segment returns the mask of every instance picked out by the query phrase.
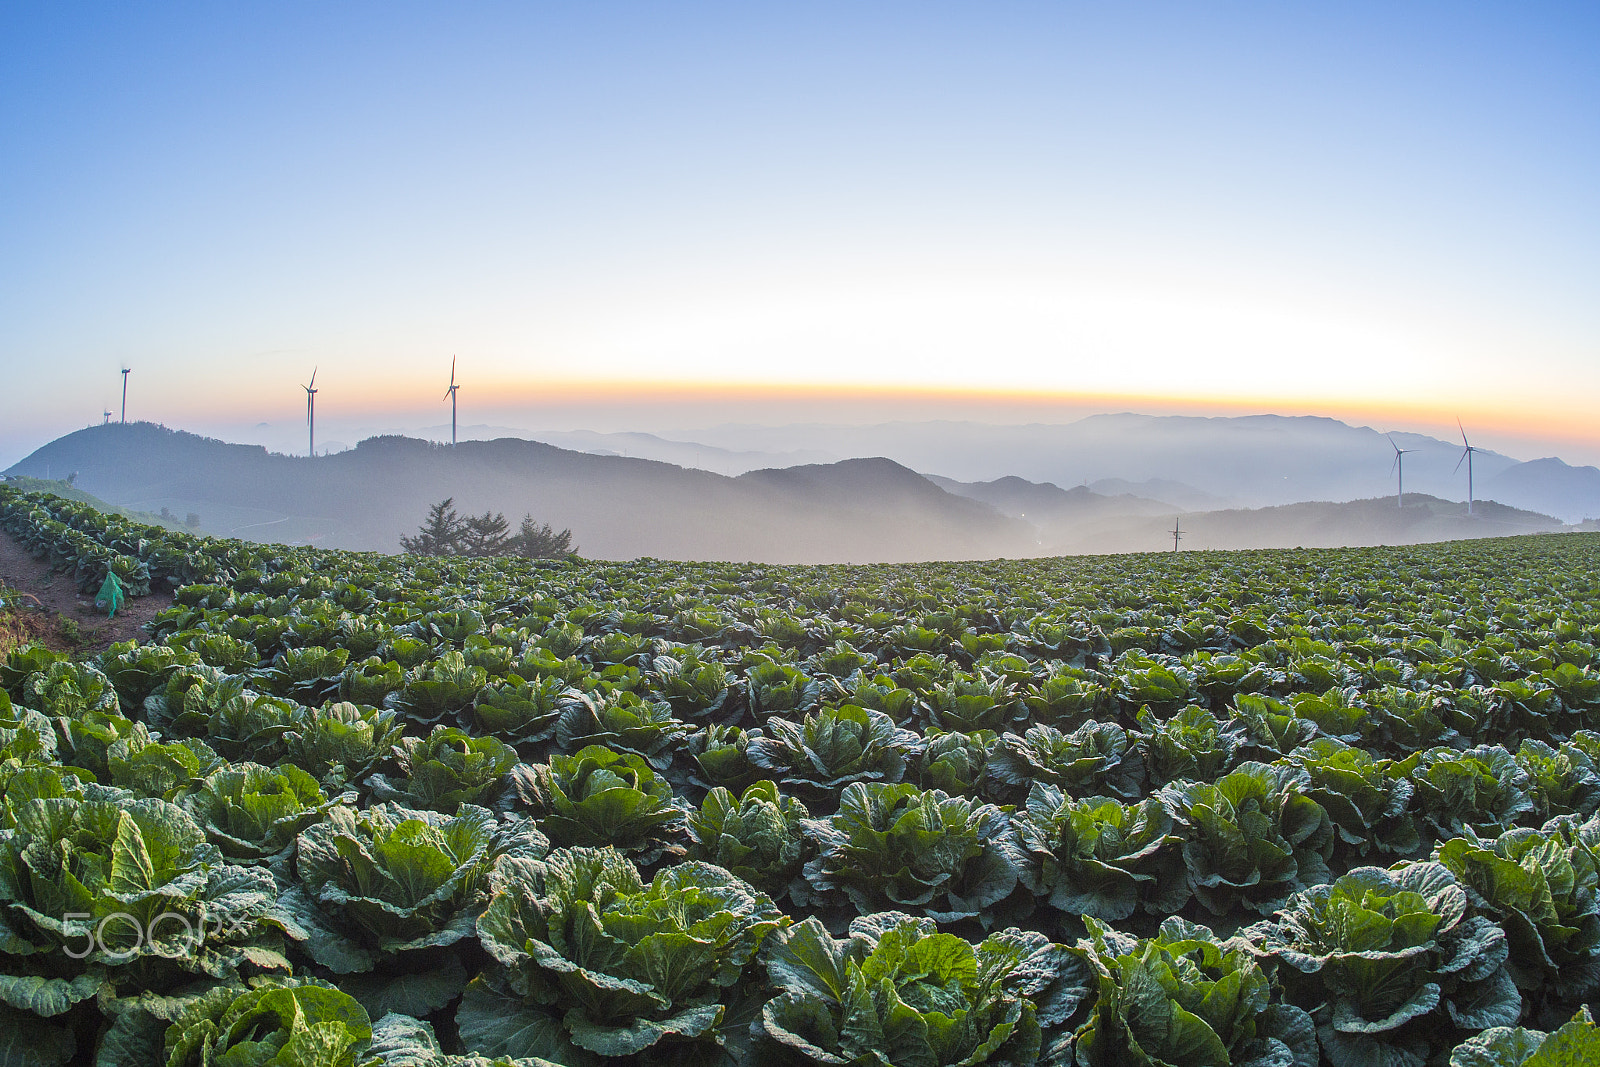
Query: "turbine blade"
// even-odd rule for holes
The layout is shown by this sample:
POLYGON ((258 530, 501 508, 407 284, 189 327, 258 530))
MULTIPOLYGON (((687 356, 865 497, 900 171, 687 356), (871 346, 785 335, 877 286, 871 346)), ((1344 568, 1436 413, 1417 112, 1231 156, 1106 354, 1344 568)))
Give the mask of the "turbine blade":
POLYGON ((318 368, 314 368, 313 374, 311 377, 308 387, 309 388, 314 386, 315 379, 318 368))
POLYGON ((1464 451, 1455 468, 1453 473, 1459 472, 1461 465, 1467 458, 1470 453, 1466 451, 1464 451))
POLYGON ((452 366, 450 382, 451 382, 452 387, 455 383, 456 358, 453 354, 452 361, 452 366))
POLYGON ((1391 473, 1394 472, 1400 462, 1400 457, 1401 453, 1397 452, 1391 466, 1391 473))

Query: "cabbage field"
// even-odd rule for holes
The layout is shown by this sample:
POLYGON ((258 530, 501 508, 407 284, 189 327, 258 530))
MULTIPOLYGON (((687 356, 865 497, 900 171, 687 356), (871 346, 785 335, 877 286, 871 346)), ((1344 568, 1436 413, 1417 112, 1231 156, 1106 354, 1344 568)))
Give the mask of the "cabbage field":
POLYGON ((480 560, 347 553, 196 538, 0 486, 0 525, 90 593, 113 571, 134 595, 174 588, 148 639, 77 662, 35 646, 10 653, 0 672, 0 1067, 198 1065, 789 1064, 1345 1067, 1543 1067, 1600 1062, 1600 1037, 1586 1007, 1600 986, 1600 540, 1579 534, 1388 549, 1241 552, 904 565, 790 567, 715 563, 480 560))

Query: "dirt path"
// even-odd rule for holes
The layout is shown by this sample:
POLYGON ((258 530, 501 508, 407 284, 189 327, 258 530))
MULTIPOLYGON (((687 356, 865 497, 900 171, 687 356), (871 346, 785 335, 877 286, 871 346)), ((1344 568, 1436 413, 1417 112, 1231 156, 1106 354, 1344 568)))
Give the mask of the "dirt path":
MULTIPOLYGON (((10 534, 0 530, 0 586, 25 594, 23 610, 5 612, 0 618, 0 644, 39 640, 55 649, 93 655, 116 642, 134 639, 149 640, 142 625, 172 603, 171 593, 164 590, 127 600, 115 619, 107 619, 104 611, 95 607, 92 596, 81 595, 68 575, 52 573, 47 564, 34 559, 10 534)), ((0 655, 10 649, 0 646, 0 655)))

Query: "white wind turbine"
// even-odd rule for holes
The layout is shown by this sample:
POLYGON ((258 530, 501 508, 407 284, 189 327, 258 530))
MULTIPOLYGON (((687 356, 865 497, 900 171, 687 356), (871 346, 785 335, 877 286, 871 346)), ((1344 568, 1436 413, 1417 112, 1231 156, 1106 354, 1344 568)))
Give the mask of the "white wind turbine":
POLYGON ((450 384, 443 399, 449 399, 452 405, 452 447, 456 444, 457 431, 456 408, 456 395, 459 388, 455 381, 455 369, 456 359, 453 355, 450 384))
POLYGON ((314 397, 318 391, 314 386, 317 369, 315 367, 310 382, 302 387, 306 391, 308 404, 308 456, 314 457, 314 397))
POLYGON ((1459 472, 1462 462, 1466 462, 1468 473, 1468 488, 1467 515, 1473 514, 1473 484, 1472 457, 1474 453, 1480 450, 1470 444, 1458 418, 1458 428, 1461 432, 1464 450, 1454 471, 1459 472))
POLYGON ((1391 435, 1387 437, 1395 453, 1392 469, 1397 475, 1397 506, 1403 508, 1403 455, 1417 450, 1411 449, 1400 449, 1394 442, 1391 435))

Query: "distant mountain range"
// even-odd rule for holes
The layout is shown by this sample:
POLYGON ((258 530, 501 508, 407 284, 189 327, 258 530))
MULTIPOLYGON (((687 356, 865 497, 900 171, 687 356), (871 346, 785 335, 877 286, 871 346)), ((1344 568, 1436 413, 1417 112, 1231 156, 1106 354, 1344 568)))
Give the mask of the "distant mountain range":
MULTIPOLYGON (((143 424, 91 426, 44 446, 5 473, 36 476, 77 472, 76 485, 121 506, 199 515, 203 530, 222 536, 394 552, 401 536, 415 531, 431 504, 450 496, 461 513, 502 512, 514 523, 525 513, 560 529, 570 527, 582 554, 599 558, 658 557, 776 562, 905 561, 1092 552, 1151 551, 1170 548, 1172 523, 1179 520, 1186 549, 1400 543, 1558 529, 1555 517, 1481 500, 1469 518, 1464 505, 1416 491, 1408 462, 1406 508, 1372 494, 1345 504, 1292 502, 1255 510, 1217 506, 1221 496, 1183 479, 1159 477, 1130 464, 1090 484, 1037 481, 1014 475, 971 481, 918 473, 902 462, 880 456, 753 470, 733 477, 655 460, 579 452, 523 439, 465 441, 453 447, 397 436, 369 438, 351 450, 310 460, 143 424)), ((1600 471, 1547 460, 1524 464, 1484 452, 1476 472, 1483 494, 1556 502, 1571 516, 1573 492, 1593 492, 1600 512, 1600 471)), ((1246 427, 1242 440, 1280 433, 1279 454, 1317 454, 1294 434, 1305 429, 1324 443, 1377 434, 1325 420, 1283 420, 1246 427)), ((1227 501, 1244 495, 1239 487, 1267 482, 1283 459, 1274 454, 1243 473, 1227 501)), ((1217 465, 1175 456, 1172 463, 1185 475, 1217 465)), ((1036 435, 1062 427, 987 427, 1001 438, 1016 430, 1036 435)), ((967 424, 947 424, 974 442, 983 436, 967 424)), ((1219 440, 1238 448, 1238 430, 1222 427, 1219 440)), ((1395 435, 1408 448, 1431 439, 1395 435)), ((1178 448, 1166 426, 1166 448, 1178 448)), ((906 427, 878 428, 907 436, 906 427)))
POLYGON ((198 513, 207 532, 266 541, 309 542, 328 547, 395 552, 400 536, 414 532, 431 504, 449 496, 461 513, 504 512, 514 524, 524 513, 572 532, 582 553, 599 558, 657 557, 782 562, 956 559, 1023 554, 1033 540, 1027 525, 972 500, 946 493, 916 473, 886 459, 853 460, 831 465, 751 472, 734 478, 654 461, 584 454, 526 440, 464 441, 454 448, 401 437, 372 437, 347 452, 313 458, 284 456, 140 423, 92 427, 56 440, 15 465, 7 474, 76 471, 76 484, 112 502, 198 513))
MULTIPOLYGON (((1411 452, 1404 459, 1406 489, 1454 501, 1467 498, 1467 475, 1460 443, 1412 433, 1387 434, 1321 417, 1264 415, 1224 418, 1106 414, 1062 424, 996 425, 973 422, 908 422, 861 426, 810 424, 773 427, 728 425, 693 432, 698 444, 776 454, 803 448, 824 449, 834 458, 883 455, 911 468, 962 482, 986 482, 1010 476, 1065 487, 1084 485, 1107 496, 1128 493, 1196 511, 1225 507, 1265 507, 1313 500, 1342 501, 1378 497, 1395 491, 1392 441, 1411 452)), ((1526 463, 1489 451, 1479 451, 1472 462, 1476 496, 1553 514, 1568 522, 1600 516, 1600 468, 1570 466, 1553 457, 1526 463)))
MULTIPOLYGON (((1133 495, 1189 511, 1272 506, 1311 500, 1339 501, 1377 497, 1395 491, 1393 442, 1408 450, 1404 464, 1406 489, 1450 500, 1465 500, 1468 480, 1460 442, 1403 432, 1387 435, 1327 418, 1262 415, 1231 418, 1106 414, 1060 424, 998 425, 975 422, 898 422, 873 425, 797 424, 778 426, 727 425, 658 433, 533 430, 478 424, 461 427, 461 441, 519 437, 591 454, 656 460, 731 476, 757 469, 825 464, 852 458, 886 457, 919 472, 965 483, 983 483, 1011 477, 1064 487, 1084 486, 1105 496, 1133 495)), ((1600 515, 1600 468, 1571 466, 1552 456, 1527 463, 1484 450, 1473 461, 1475 495, 1558 516, 1569 523, 1600 515)), ((430 440, 448 439, 449 427, 431 426, 403 432, 430 440)), ((400 431, 375 430, 359 436, 394 436, 400 431)))

